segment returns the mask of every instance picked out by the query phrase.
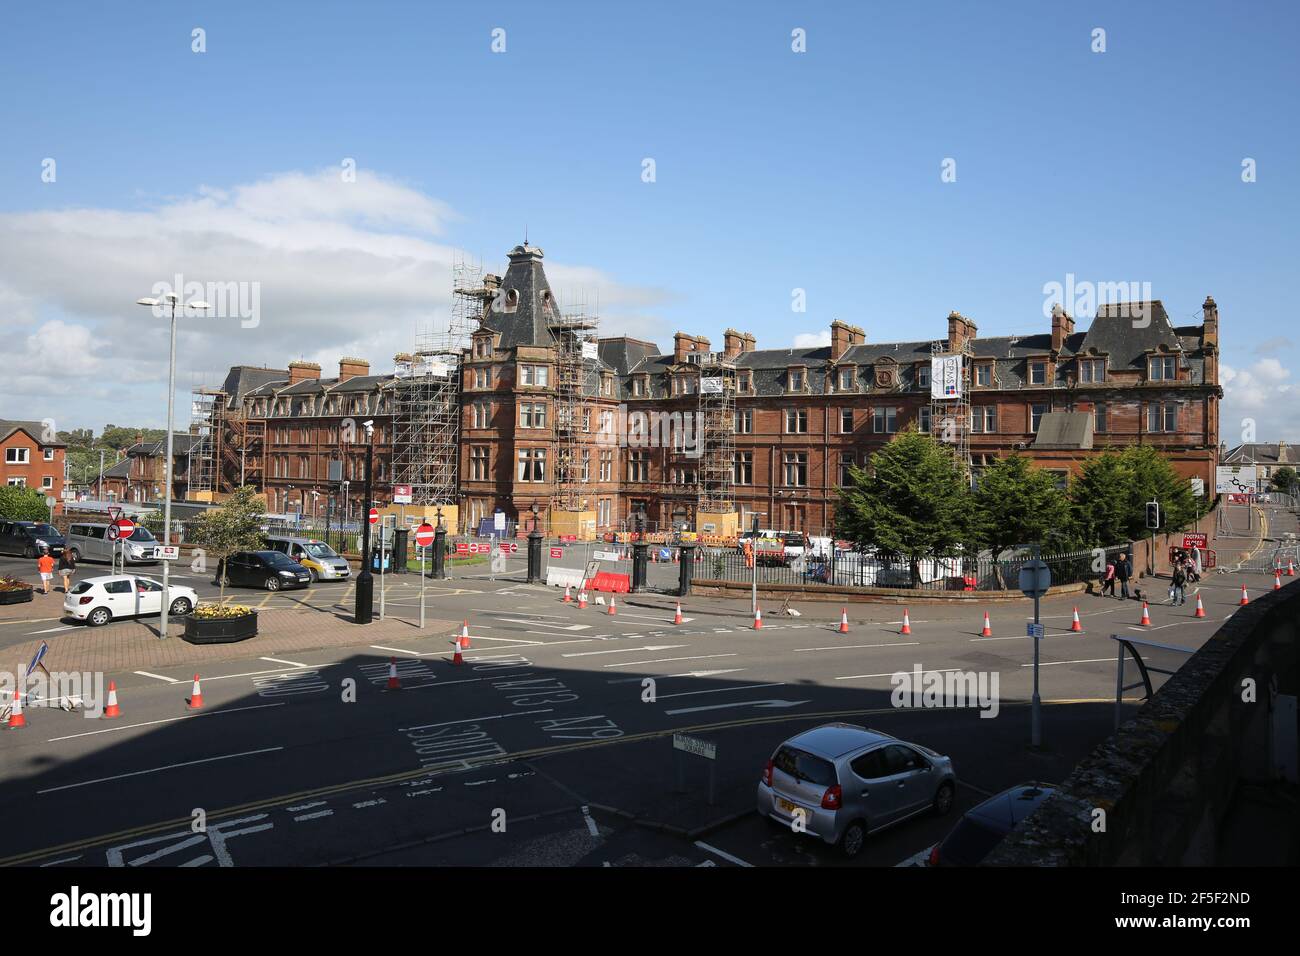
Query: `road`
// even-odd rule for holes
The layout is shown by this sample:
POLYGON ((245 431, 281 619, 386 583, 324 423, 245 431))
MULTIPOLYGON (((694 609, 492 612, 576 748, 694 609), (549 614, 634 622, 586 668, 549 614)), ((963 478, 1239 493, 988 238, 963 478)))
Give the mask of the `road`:
MULTIPOLYGON (((54 709, 32 709, 25 730, 0 732, 0 807, 11 822, 1 862, 48 866, 351 865, 827 866, 898 865, 944 836, 958 814, 990 794, 1027 779, 1056 781, 1112 730, 1116 632, 1194 650, 1235 610, 1243 581, 1256 595, 1273 583, 1261 574, 1206 575, 1198 590, 1208 616, 1194 619, 1192 608, 1151 604, 1151 627, 1139 627, 1141 604, 1084 595, 1043 601, 1047 635, 1041 644, 1044 748, 1029 749, 1032 643, 1024 634, 1029 605, 988 605, 993 635, 980 636, 983 610, 918 605, 910 610, 911 635, 901 635, 899 608, 852 606, 849 634, 838 634, 839 606, 801 604, 802 617, 768 617, 755 632, 745 602, 691 599, 681 625, 673 625, 674 598, 630 595, 615 613, 563 603, 556 590, 488 577, 486 572, 429 590, 431 615, 469 622, 472 646, 456 666, 444 635, 328 648, 268 659, 250 643, 245 657, 206 667, 202 710, 187 710, 192 667, 113 673, 124 716, 93 721, 54 709), (959 779, 957 806, 947 818, 923 817, 873 835, 856 861, 759 818, 753 812, 754 787, 766 759, 783 738, 831 719, 867 725, 952 755, 959 779), (917 667, 997 674, 999 708, 991 718, 974 708, 899 708, 892 705, 890 675, 917 667), (715 802, 708 802, 708 760, 686 756, 685 793, 676 792, 673 732, 703 737, 717 744, 715 802), (386 690, 390 658, 396 660, 402 689, 386 690), (1069 630, 1077 604, 1084 633, 1069 630)), ((58 624, 54 598, 39 598, 31 617, 0 624, 0 648, 14 646, 58 624)), ((320 585, 267 602, 347 603, 348 585, 320 585)), ((416 589, 410 579, 389 581, 392 614, 414 615, 416 589)), ((47 635, 55 659, 61 630, 47 635)))

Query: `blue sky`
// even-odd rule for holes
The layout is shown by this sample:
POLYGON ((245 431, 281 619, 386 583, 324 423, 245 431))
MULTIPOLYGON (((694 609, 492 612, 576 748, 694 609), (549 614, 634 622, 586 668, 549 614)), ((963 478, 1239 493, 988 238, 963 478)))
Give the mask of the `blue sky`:
MULTIPOLYGON (((1176 322, 1196 322, 1206 293, 1219 302, 1229 395, 1223 417, 1223 439, 1235 445, 1240 419, 1255 418, 1261 440, 1300 437, 1294 413, 1299 333, 1289 312, 1297 248, 1297 5, 1286 3, 709 3, 133 3, 7 4, 0 13, 0 254, 0 329, 21 339, 32 362, 61 361, 88 386, 78 394, 42 395, 60 424, 161 423, 156 323, 130 300, 170 275, 261 283, 264 321, 254 330, 197 322, 182 335, 180 388, 237 360, 278 364, 300 355, 326 363, 357 350, 381 367, 416 325, 435 320, 447 300, 446 249, 468 249, 496 271, 524 232, 545 250, 554 286, 600 300, 606 327, 667 342, 678 327, 719 341, 727 325, 756 333, 760 347, 787 346, 842 319, 865 327, 869 341, 942 336, 951 308, 973 317, 986 335, 1045 331, 1043 284, 1067 281, 1149 283, 1176 322), (381 190, 339 205, 326 189, 346 156, 381 190), (792 29, 806 29, 807 53, 791 52, 792 29), (790 311, 794 288, 807 290, 807 313, 790 311), (1256 160, 1257 182, 1242 183, 1242 159, 1256 160), (57 182, 41 181, 43 159, 57 160, 57 182), (206 53, 191 52, 193 28, 206 30, 206 53), (492 29, 505 29, 506 52, 492 53, 492 29), (956 160, 956 182, 940 181, 944 159, 956 160), (1091 52, 1095 27, 1106 30, 1106 52, 1091 52), (642 182, 643 159, 655 160, 655 182, 642 182)), ((30 402, 40 378, 0 383, 4 417, 42 417, 30 402)))

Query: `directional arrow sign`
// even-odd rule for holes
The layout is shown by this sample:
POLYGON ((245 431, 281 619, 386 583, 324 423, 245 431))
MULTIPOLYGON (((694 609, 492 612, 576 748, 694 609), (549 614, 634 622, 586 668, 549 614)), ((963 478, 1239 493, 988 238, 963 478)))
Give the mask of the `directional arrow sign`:
POLYGON ((668 715, 674 715, 745 706, 763 707, 768 709, 787 708, 810 702, 805 700, 795 701, 773 699, 771 700, 763 700, 745 701, 683 709, 669 710, 664 713, 668 715))
POLYGON ((537 626, 566 631, 578 631, 590 629, 592 625, 578 624, 564 625, 547 623, 541 621, 521 619, 499 618, 500 622, 518 623, 530 626, 537 626))

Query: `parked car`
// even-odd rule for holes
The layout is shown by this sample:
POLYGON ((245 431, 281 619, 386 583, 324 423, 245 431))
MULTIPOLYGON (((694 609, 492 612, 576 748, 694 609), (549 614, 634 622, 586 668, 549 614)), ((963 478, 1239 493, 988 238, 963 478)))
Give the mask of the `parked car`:
MULTIPOLYGON (((114 619, 160 614, 162 605, 162 585, 153 579, 128 575, 110 575, 84 579, 76 583, 65 596, 64 607, 65 615, 85 622, 91 626, 102 626, 114 619)), ((187 615, 194 608, 198 600, 197 594, 192 588, 169 584, 169 614, 175 616, 187 615)))
POLYGON ((927 861, 929 866, 973 866, 979 864, 1019 822, 1035 810, 1056 788, 1035 781, 1015 786, 986 800, 967 812, 943 841, 932 848, 927 861))
POLYGON ((65 543, 64 538, 52 525, 43 522, 23 521, 0 521, 0 553, 15 555, 35 559, 43 548, 48 548, 51 554, 56 556, 61 554, 65 543))
POLYGON ((861 852, 867 835, 927 811, 945 814, 951 809, 955 792, 955 776, 951 759, 919 744, 903 742, 885 733, 837 721, 802 732, 781 744, 769 759, 757 788, 758 813, 789 827, 802 815, 804 830, 852 857, 861 852))
POLYGON ((113 561, 116 550, 124 555, 127 564, 154 564, 159 561, 154 555, 154 550, 160 544, 150 531, 138 524, 130 537, 120 542, 107 536, 108 523, 74 523, 69 526, 65 547, 76 554, 77 560, 113 561))
POLYGON ((228 583, 235 586, 259 587, 271 592, 284 588, 308 587, 311 582, 311 573, 281 552, 273 550, 235 552, 223 561, 218 571, 218 580, 224 570, 228 583))
POLYGON ((269 548, 283 553, 308 570, 313 582, 320 580, 347 580, 350 576, 350 566, 336 551, 323 541, 306 537, 268 536, 267 541, 269 548))

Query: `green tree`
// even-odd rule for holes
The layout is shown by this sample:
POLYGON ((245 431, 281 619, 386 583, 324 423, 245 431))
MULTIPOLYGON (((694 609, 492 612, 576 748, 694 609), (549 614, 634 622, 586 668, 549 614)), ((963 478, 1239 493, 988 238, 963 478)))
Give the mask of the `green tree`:
POLYGON ((1271 478, 1271 485, 1280 492, 1293 495, 1295 486, 1297 483, 1297 474, 1295 470, 1289 466, 1282 466, 1275 471, 1271 478))
POLYGON ((224 604, 224 592, 227 580, 223 561, 231 554, 240 551, 261 549, 265 544, 261 528, 266 504, 254 487, 245 485, 235 490, 220 506, 204 512, 198 521, 193 543, 204 550, 209 561, 217 560, 221 600, 224 604))
POLYGON ((1107 452, 1085 462, 1070 486, 1071 512, 1073 535, 1086 547, 1105 547, 1126 541, 1130 538, 1129 529, 1131 523, 1129 477, 1120 456, 1115 453, 1107 452))
POLYGON ((972 530, 976 542, 990 549, 1000 587, 1004 585, 997 562, 1002 552, 1015 545, 1057 541, 1066 534, 1070 523, 1069 499, 1057 486, 1055 476, 1033 464, 1026 456, 1014 454, 998 460, 982 472, 972 496, 973 511, 972 530))
POLYGON ((909 429, 899 434, 871 457, 867 469, 851 468, 849 485, 840 489, 835 521, 839 535, 864 548, 872 548, 889 555, 899 555, 908 559, 913 585, 920 582, 920 559, 955 555, 969 535, 970 493, 965 474, 949 451, 931 437, 909 429))
POLYGON ((1177 473, 1166 456, 1151 446, 1131 446, 1121 453, 1120 458, 1129 476, 1131 496, 1129 502, 1131 521, 1129 528, 1130 537, 1139 538, 1151 532, 1146 527, 1145 503, 1153 500, 1159 502, 1162 515, 1162 532, 1169 533, 1189 527, 1195 521, 1196 507, 1189 481, 1177 473))
POLYGON ((45 502, 45 497, 38 489, 6 485, 0 487, 0 518, 23 521, 49 521, 50 511, 45 502))

